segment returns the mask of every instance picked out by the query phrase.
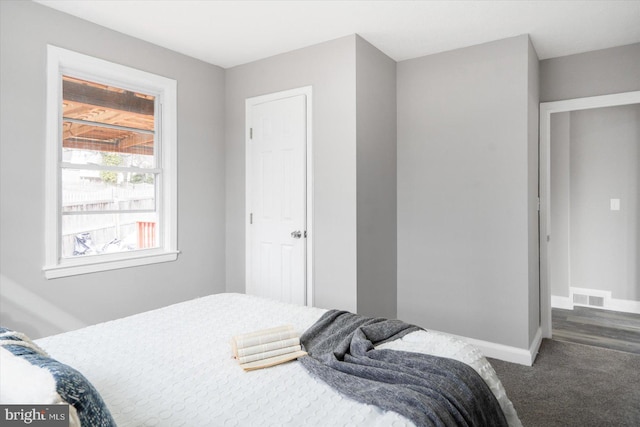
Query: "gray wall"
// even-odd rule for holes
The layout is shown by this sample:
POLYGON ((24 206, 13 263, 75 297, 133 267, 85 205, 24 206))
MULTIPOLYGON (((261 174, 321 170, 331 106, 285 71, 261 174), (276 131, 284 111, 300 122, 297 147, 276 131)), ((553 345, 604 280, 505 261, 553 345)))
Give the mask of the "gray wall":
POLYGON ((397 151, 396 136, 396 62, 360 37, 356 37, 356 68, 357 162, 357 257, 358 261, 357 280, 357 309, 359 314, 391 318, 396 318, 397 300, 397 234, 396 206, 397 184, 396 155, 397 151))
POLYGON ((226 163, 227 291, 245 292, 245 138, 245 102, 246 98, 309 85, 313 86, 313 223, 315 306, 339 308, 355 311, 357 306, 357 281, 356 234, 357 230, 356 191, 356 76, 355 35, 353 35, 236 67, 226 69, 226 163))
POLYGON ((531 248, 536 245, 530 242, 532 216, 537 215, 531 202, 532 170, 532 129, 535 78, 533 70, 537 67, 527 35, 516 37, 398 63, 398 317, 425 327, 492 342, 528 349, 531 343, 531 323, 537 323, 538 309, 531 296, 532 271, 531 248))
POLYGON ((571 285, 575 287, 612 291, 612 298, 640 301, 640 275, 638 271, 640 261, 640 105, 613 107, 571 112, 570 133, 570 209, 571 285), (610 211, 611 198, 621 199, 620 211, 610 211))
MULTIPOLYGON (((63 312, 87 325, 225 290, 224 169, 224 73, 222 69, 78 19, 32 2, 1 2, 0 6, 0 114, 2 125, 0 132, 1 166, 0 194, 1 208, 0 272, 4 282, 15 284, 25 290, 24 294, 36 295, 63 312), (178 80, 178 225, 179 229, 178 246, 182 252, 176 262, 153 265, 45 281, 42 271, 44 260, 44 208, 46 53, 47 43, 168 77, 178 80)), ((26 308, 2 297, 2 321, 13 319, 19 325, 21 316, 29 317, 29 301, 22 301, 26 308)), ((36 337, 55 331, 50 313, 39 313, 40 323, 25 331, 36 337)))
POLYGON ((546 102, 609 94, 640 90, 640 42, 636 44, 555 58, 540 61, 540 102, 546 102))

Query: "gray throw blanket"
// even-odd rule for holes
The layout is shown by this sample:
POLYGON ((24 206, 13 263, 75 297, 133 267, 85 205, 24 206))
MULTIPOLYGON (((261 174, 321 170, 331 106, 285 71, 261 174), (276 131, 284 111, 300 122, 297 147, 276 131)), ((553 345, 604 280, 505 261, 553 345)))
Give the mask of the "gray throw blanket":
POLYGON ((330 310, 301 335, 301 342, 309 355, 298 359, 311 375, 322 380, 344 395, 357 401, 401 414, 418 426, 506 426, 507 422, 498 402, 482 378, 469 366, 459 361, 424 354, 382 349, 376 350, 374 346, 403 336, 420 328, 399 321, 365 317, 344 311, 330 310))

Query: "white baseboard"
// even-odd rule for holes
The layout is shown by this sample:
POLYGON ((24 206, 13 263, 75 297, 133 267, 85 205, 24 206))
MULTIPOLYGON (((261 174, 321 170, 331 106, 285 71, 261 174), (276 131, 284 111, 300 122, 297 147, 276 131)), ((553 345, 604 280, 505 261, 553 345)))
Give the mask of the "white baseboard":
POLYGON ((583 306, 628 313, 640 314, 640 301, 611 298, 611 292, 584 288, 570 287, 570 297, 551 296, 551 307, 554 308, 573 310, 574 306, 583 306), (595 306, 583 304, 578 304, 573 302, 573 293, 584 295, 590 295, 600 297, 603 299, 603 306, 595 306))
POLYGON ((532 366, 542 341, 542 332, 539 327, 530 347, 528 350, 515 347, 470 338, 466 338, 465 340, 477 347, 483 352, 485 356, 509 362, 528 366, 532 366))
POLYGON ((571 310, 573 309, 573 304, 570 298, 571 297, 564 297, 552 295, 551 298, 551 307, 556 308, 571 310))
POLYGON ((610 310, 622 312, 640 314, 640 301, 628 300, 616 299, 612 298, 608 302, 605 302, 605 309, 610 310))
POLYGON ((532 343, 528 350, 516 347, 460 336, 454 336, 480 349, 485 356, 509 362, 528 366, 532 366, 542 341, 542 330, 538 327, 532 343))

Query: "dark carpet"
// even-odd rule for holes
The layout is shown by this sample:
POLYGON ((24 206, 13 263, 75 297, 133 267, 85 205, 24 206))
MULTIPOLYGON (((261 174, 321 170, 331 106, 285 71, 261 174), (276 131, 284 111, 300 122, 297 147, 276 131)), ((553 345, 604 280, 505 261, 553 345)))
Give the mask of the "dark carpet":
POLYGON ((534 365, 530 367, 493 359, 489 359, 501 380, 525 427, 614 426, 640 426, 640 355, 584 345, 544 339, 534 365))

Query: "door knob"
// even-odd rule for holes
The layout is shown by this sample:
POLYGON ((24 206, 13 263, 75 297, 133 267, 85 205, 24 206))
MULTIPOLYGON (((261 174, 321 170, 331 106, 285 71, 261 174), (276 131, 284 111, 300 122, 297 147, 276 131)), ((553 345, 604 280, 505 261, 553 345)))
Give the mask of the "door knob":
POLYGON ((301 238, 302 234, 300 230, 291 232, 291 237, 297 239, 301 238))

